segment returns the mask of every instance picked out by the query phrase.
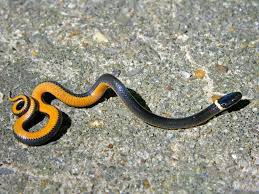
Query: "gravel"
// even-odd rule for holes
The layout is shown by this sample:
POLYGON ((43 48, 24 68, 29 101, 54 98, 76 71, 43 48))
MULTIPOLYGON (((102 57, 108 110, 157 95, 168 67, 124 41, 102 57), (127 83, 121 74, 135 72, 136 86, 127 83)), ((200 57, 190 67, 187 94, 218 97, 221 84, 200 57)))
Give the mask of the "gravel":
POLYGON ((187 0, 165 1, 139 1, 135 0, 93 1, 35 1, 23 0, 13 1, 1 0, 0 5, 0 100, 0 193, 170 193, 230 193, 259 192, 258 177, 259 154, 258 141, 258 2, 251 0, 220 1, 187 0), (185 130, 164 130, 147 125, 129 111, 118 97, 109 98, 91 108, 79 109, 68 107, 57 101, 54 104, 67 114, 70 122, 67 132, 56 141, 40 147, 29 147, 20 143, 14 138, 11 128, 16 118, 12 114, 7 97, 10 90, 15 94, 24 93, 28 95, 39 82, 50 80, 58 81, 66 87, 76 92, 84 92, 102 73, 113 73, 144 100, 152 111, 163 116, 174 117, 187 116, 200 110, 210 104, 212 96, 234 91, 241 91, 244 99, 238 108, 220 115, 201 126, 185 130), (202 72, 202 76, 197 76, 197 72, 202 72))

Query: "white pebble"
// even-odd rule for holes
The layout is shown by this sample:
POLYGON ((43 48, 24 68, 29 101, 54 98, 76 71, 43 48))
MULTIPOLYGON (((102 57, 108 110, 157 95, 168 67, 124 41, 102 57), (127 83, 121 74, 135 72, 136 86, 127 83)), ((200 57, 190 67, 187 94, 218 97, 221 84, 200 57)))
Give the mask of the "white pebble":
POLYGON ((259 166, 259 156, 256 156, 255 159, 255 165, 259 166))
POLYGON ((68 3, 68 8, 70 9, 74 9, 76 6, 76 4, 74 4, 70 3, 69 5, 68 3))
POLYGON ((191 74, 187 72, 183 71, 181 71, 180 74, 184 79, 189 79, 191 76, 191 74))
POLYGON ((131 81, 131 80, 128 79, 124 82, 126 82, 126 85, 130 85, 131 81))
POLYGON ((179 40, 183 42, 187 41, 189 38, 186 34, 182 34, 184 35, 179 35, 177 38, 177 40, 179 40))
POLYGON ((0 103, 4 102, 3 101, 3 97, 4 97, 3 93, 0 92, 0 103))
POLYGON ((137 154, 139 157, 145 160, 147 160, 149 157, 149 153, 146 151, 140 152, 142 151, 138 151, 137 154))
POLYGON ((108 41, 108 40, 102 33, 98 32, 93 35, 93 39, 98 42, 103 42, 107 43, 108 41))
POLYGON ((232 156, 232 158, 236 160, 237 159, 237 155, 235 154, 230 155, 232 156))

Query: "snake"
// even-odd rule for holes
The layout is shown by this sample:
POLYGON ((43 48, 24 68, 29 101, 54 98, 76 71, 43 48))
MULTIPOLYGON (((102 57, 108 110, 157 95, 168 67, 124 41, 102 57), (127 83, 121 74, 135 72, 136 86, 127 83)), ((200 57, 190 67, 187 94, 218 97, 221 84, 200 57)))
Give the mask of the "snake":
POLYGON ((56 136, 58 132, 62 129, 62 112, 57 107, 53 105, 44 98, 44 95, 50 94, 55 98, 59 100, 68 106, 81 108, 84 107, 88 107, 97 103, 108 89, 112 89, 132 113, 149 125, 165 129, 174 129, 189 128, 201 125, 209 120, 216 115, 225 110, 230 108, 241 100, 242 96, 241 92, 232 92, 222 96, 206 108, 197 113, 187 117, 177 118, 167 118, 153 113, 138 102, 132 94, 121 81, 111 74, 102 74, 87 92, 79 94, 75 93, 58 83, 53 81, 47 81, 39 83, 32 92, 31 97, 23 94, 12 97, 10 92, 9 99, 12 103, 11 112, 18 117, 13 124, 13 132, 15 137, 21 142, 30 146, 38 146, 47 143, 56 136), (34 123, 37 113, 40 113, 48 117, 48 120, 43 127, 35 131, 31 131, 25 127, 29 124, 34 127, 34 123))

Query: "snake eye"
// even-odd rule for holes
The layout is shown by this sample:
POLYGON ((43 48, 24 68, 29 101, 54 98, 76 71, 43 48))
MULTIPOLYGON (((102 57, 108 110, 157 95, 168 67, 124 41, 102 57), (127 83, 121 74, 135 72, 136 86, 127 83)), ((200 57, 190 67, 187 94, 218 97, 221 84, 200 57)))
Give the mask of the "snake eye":
POLYGON ((222 107, 226 109, 227 108, 231 107, 232 106, 241 100, 242 96, 243 95, 239 92, 235 92, 227 94, 219 99, 218 102, 222 107))

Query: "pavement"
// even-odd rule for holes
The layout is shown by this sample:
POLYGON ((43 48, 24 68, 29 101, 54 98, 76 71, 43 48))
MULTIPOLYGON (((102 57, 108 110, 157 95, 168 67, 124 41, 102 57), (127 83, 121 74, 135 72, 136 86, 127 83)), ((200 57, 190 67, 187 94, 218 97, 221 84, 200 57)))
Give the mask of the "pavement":
MULTIPOLYGON (((0 168, 0 193, 182 193, 259 193, 258 172, 259 163, 258 118, 258 42, 258 1, 252 0, 217 1, 191 0, 158 1, 154 0, 74 1, 37 1, 21 0, 13 1, 1 0, 0 5, 0 168), (67 127, 63 135, 55 141, 43 146, 29 147, 17 141, 12 132, 12 125, 17 118, 11 113, 11 104, 6 100, 10 89, 13 93, 30 95, 34 87, 40 82, 50 80, 56 81, 73 91, 79 93, 85 92, 102 73, 113 73, 129 88, 136 92, 154 113, 168 117, 185 117, 206 108, 215 98, 229 92, 240 91, 243 95, 243 100, 238 106, 219 115, 203 125, 189 129, 165 130, 148 125, 131 113, 118 97, 110 97, 90 108, 78 109, 67 106, 58 101, 54 101, 54 105, 60 108, 67 116, 67 127)), ((37 127, 39 128, 47 122, 47 118, 37 127)))

